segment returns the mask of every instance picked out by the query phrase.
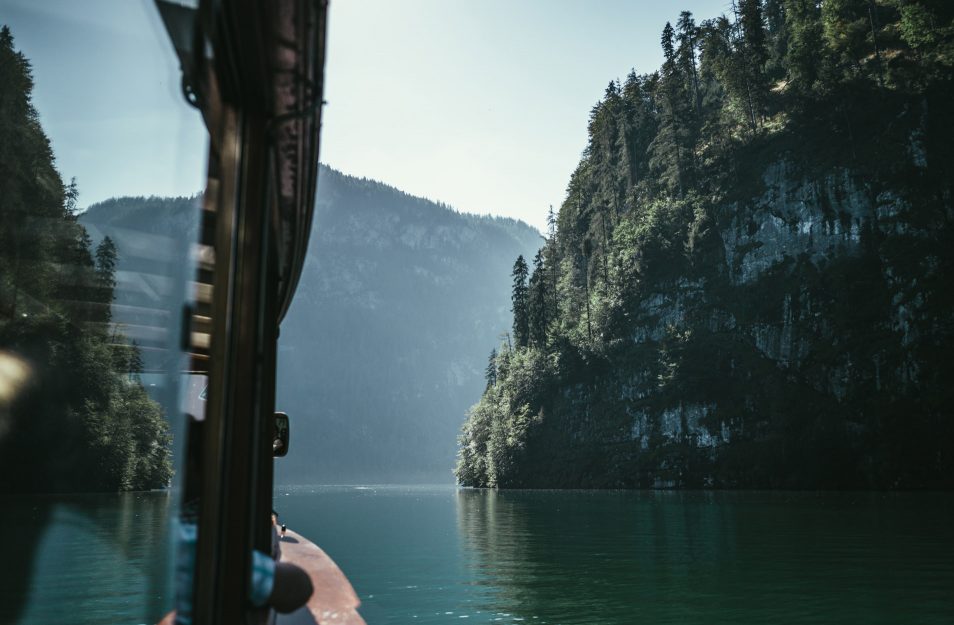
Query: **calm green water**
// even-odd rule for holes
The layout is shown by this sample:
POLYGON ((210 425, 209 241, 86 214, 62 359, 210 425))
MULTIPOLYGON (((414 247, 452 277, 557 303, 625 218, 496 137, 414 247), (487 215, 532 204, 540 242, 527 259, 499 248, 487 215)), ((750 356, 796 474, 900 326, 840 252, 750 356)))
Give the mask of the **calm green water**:
POLYGON ((362 611, 370 625, 386 623, 547 623, 551 624, 768 623, 954 623, 954 495, 926 495, 631 492, 499 492, 428 488, 379 487, 367 489, 321 487, 285 489, 275 503, 289 525, 320 543, 349 576, 364 602, 362 611))
MULTIPOLYGON (((460 623, 632 624, 637 623, 954 623, 954 494, 844 494, 625 492, 484 492, 441 487, 320 487, 279 488, 275 505, 288 525, 319 543, 345 570, 363 601, 362 612, 369 624, 460 623)), ((172 506, 162 493, 65 498, 2 498, 0 521, 0 623, 152 623, 171 605, 167 529, 172 506)))
POLYGON ((47 624, 70 624, 153 623, 172 606, 170 567, 172 563, 168 528, 173 505, 167 493, 126 493, 66 496, 18 497, 0 496, 0 623, 47 624))

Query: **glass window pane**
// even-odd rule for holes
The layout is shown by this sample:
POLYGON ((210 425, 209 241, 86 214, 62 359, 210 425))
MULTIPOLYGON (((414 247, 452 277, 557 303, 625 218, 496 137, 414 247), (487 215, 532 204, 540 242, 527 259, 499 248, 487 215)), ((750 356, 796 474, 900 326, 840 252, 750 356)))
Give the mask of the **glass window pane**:
POLYGON ((177 507, 175 468, 181 461, 183 410, 201 406, 200 389, 186 374, 190 362, 181 349, 181 314, 195 273, 194 254, 207 149, 202 117, 182 99, 178 63, 152 3, 103 0, 87 2, 4 0, 0 39, 0 440, 0 549, 5 565, 0 576, 0 623, 156 622, 173 607, 173 525, 177 507))

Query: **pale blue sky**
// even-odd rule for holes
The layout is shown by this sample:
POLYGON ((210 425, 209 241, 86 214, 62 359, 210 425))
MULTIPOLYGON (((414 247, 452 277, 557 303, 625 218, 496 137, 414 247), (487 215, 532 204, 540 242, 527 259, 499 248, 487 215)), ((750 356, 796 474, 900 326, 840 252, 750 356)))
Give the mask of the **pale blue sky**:
MULTIPOLYGON (((698 21, 727 11, 728 0, 629 1, 567 0, 331 0, 321 160, 349 174, 377 179, 414 194, 442 201, 462 211, 512 216, 543 229, 548 206, 563 201, 566 184, 585 146, 587 116, 611 79, 624 78, 631 68, 642 74, 660 65, 659 35, 666 20, 674 21, 682 9, 692 10, 698 21)), ((190 194, 202 187, 206 144, 198 115, 182 102, 178 89, 178 69, 151 2, 144 0, 0 0, 0 22, 10 25, 19 48, 34 62, 35 102, 55 150, 63 178, 77 177, 83 206, 115 195, 190 194)))

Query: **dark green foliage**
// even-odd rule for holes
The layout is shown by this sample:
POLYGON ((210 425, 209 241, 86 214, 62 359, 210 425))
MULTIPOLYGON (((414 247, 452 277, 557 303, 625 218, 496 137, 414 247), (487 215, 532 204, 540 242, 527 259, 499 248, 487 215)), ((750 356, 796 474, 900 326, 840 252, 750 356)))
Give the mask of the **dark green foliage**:
POLYGON ((699 32, 691 13, 684 10, 680 15, 677 25, 678 30, 676 36, 678 43, 678 64, 682 73, 688 80, 687 91, 690 97, 690 103, 696 115, 701 114, 701 94, 698 74, 697 59, 697 51, 699 32))
POLYGON ((114 275, 117 263, 117 251, 115 245, 110 237, 106 236, 97 247, 95 255, 96 259, 96 272, 102 286, 110 289, 115 288, 116 284, 114 275))
POLYGON ((487 389, 464 425, 457 474, 461 484, 500 487, 636 487, 949 488, 954 485, 954 392, 950 354, 954 347, 954 299, 946 282, 954 270, 954 38, 954 9, 949 3, 896 0, 742 0, 731 15, 707 20, 697 27, 687 12, 662 33, 664 63, 658 74, 630 74, 621 89, 609 88, 590 116, 590 143, 572 177, 553 232, 542 251, 557 306, 543 326, 532 321, 530 343, 498 350, 495 384, 487 389))
POLYGON ((111 320, 110 308, 113 298, 113 293, 116 287, 115 275, 117 264, 118 253, 115 245, 110 237, 106 236, 96 248, 95 257, 95 267, 97 279, 98 300, 105 304, 102 308, 103 312, 99 320, 106 322, 111 320))
POLYGON ((738 47, 741 54, 748 106, 753 126, 761 123, 765 110, 769 87, 765 69, 768 58, 767 38, 762 10, 762 0, 739 0, 739 23, 741 27, 741 41, 738 47))
POLYGON ((785 67, 784 65, 788 50, 790 34, 786 18, 787 13, 786 0, 766 0, 763 4, 763 12, 765 19, 766 32, 768 41, 767 54, 766 73, 771 84, 784 77, 785 67))
POLYGON ((544 261, 543 248, 536 253, 534 260, 534 269, 529 281, 527 299, 527 309, 529 344, 545 350, 547 341, 547 335, 549 330, 550 302, 550 286, 544 261))
POLYGON ((528 267, 522 255, 516 259, 513 269, 512 276, 513 281, 511 295, 513 319, 513 339, 515 344, 520 347, 528 347, 530 339, 529 292, 528 283, 528 267))
POLYGON ((28 61, 14 49, 11 33, 5 26, 0 33, 0 174, 0 361, 2 365, 0 404, 0 491, 45 492, 126 490, 166 487, 171 477, 168 430, 158 405, 149 399, 135 374, 140 366, 138 350, 109 328, 109 306, 113 298, 117 252, 111 241, 101 243, 93 260, 90 237, 75 217, 76 184, 64 185, 53 165, 52 151, 31 102, 32 80, 28 61), (10 387, 9 371, 26 372, 26 382, 10 387))
POLYGON ((690 181, 691 154, 690 147, 692 136, 690 119, 692 102, 690 80, 677 60, 674 44, 674 30, 668 22, 662 33, 661 42, 665 59, 660 75, 660 96, 657 101, 659 106, 659 129, 650 147, 650 164, 659 181, 663 181, 670 191, 681 195, 690 181))
POLYGON ((821 72, 821 64, 824 57, 817 52, 823 47, 823 34, 820 11, 815 0, 785 0, 785 31, 787 38, 784 62, 792 86, 802 92, 810 92, 815 86, 821 72))
POLYGON ((703 62, 712 67, 712 72, 722 85, 728 98, 725 103, 727 112, 738 121, 745 123, 753 133, 763 121, 768 95, 768 77, 765 70, 769 55, 766 30, 759 0, 742 0, 738 5, 736 21, 732 21, 724 16, 705 22, 703 41, 703 62))
POLYGON ((487 367, 485 373, 486 389, 489 389, 495 386, 497 381, 496 363, 497 353, 496 349, 493 349, 489 357, 487 367))

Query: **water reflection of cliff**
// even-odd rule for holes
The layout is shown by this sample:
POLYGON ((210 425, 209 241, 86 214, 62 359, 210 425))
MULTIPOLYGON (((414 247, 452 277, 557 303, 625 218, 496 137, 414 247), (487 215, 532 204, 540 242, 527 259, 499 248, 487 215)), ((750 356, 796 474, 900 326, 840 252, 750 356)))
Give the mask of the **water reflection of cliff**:
POLYGON ((642 619, 685 616, 692 612, 692 604, 664 599, 686 593, 684 586, 694 579, 711 582, 733 561, 736 544, 734 515, 729 508, 713 505, 713 493, 657 493, 460 490, 457 501, 458 527, 476 574, 477 583, 488 586, 495 603, 482 609, 541 623, 632 623, 642 619))
POLYGON ((506 491, 502 492, 463 490, 457 495, 458 526, 479 584, 489 586, 493 604, 484 608, 535 623, 585 624, 680 623, 728 624, 778 622, 953 623, 954 542, 949 529, 954 521, 954 499, 938 494, 887 495, 871 493, 506 491))

